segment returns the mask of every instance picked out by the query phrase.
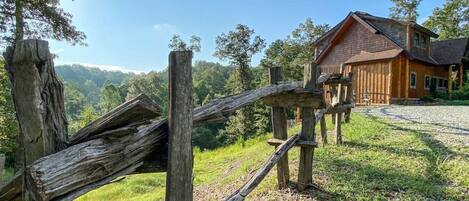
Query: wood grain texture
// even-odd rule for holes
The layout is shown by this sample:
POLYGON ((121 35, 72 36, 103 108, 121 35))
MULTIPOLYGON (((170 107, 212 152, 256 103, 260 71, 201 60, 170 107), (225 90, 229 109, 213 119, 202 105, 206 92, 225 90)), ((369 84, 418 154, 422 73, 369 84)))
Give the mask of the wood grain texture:
MULTIPOLYGON (((272 107, 271 110, 272 125, 273 133, 273 137, 277 139, 282 140, 287 139, 288 136, 287 131, 287 121, 286 112, 284 107, 272 107)), ((289 174, 288 155, 288 151, 279 161, 277 164, 277 173, 278 189, 282 189, 286 188, 289 181, 289 174)), ((275 85, 282 80, 282 72, 281 67, 273 67, 269 69, 269 77, 271 85, 275 85)))
POLYGON ((193 196, 192 171, 193 165, 192 140, 191 136, 192 130, 192 72, 192 51, 172 51, 169 55, 169 94, 170 98, 168 123, 169 127, 168 160, 168 167, 166 179, 166 201, 189 201, 193 200, 193 196))
MULTIPOLYGON (((44 157, 36 161, 28 169, 28 177, 29 185, 34 186, 38 197, 44 200, 63 199, 67 200, 85 193, 107 183, 120 176, 125 175, 142 166, 141 162, 147 158, 147 156, 157 154, 158 147, 163 146, 168 142, 168 126, 166 118, 153 121, 149 124, 137 126, 137 132, 118 138, 108 138, 105 136, 90 140, 83 139, 84 142, 70 146, 70 147, 57 153, 44 157)), ((253 103, 266 96, 296 90, 303 87, 297 83, 289 83, 270 86, 215 100, 206 105, 194 109, 193 114, 193 121, 194 125, 202 125, 206 123, 217 122, 223 122, 233 113, 238 109, 242 107, 253 103)))
POLYGON ((240 201, 244 200, 246 196, 256 188, 269 172, 273 167, 280 159, 280 158, 286 154, 289 149, 291 149, 300 138, 298 134, 296 134, 278 146, 276 150, 270 157, 256 172, 243 186, 232 194, 224 200, 229 201, 240 201))

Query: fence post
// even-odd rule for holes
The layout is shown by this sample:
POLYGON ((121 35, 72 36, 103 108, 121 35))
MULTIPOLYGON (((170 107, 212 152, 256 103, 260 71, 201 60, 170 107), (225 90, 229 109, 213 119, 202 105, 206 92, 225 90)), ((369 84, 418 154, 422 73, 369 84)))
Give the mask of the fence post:
POLYGON ((193 197, 192 171, 193 167, 193 157, 191 140, 192 120, 192 51, 172 51, 169 55, 169 95, 170 99, 169 110, 169 136, 168 159, 168 163, 166 187, 166 201, 191 201, 193 197))
MULTIPOLYGON (((287 133, 287 120, 286 115, 285 108, 281 107, 272 107, 271 111, 272 123, 273 133, 273 137, 277 139, 286 140, 288 136, 287 133)), ((289 178, 288 151, 279 161, 277 164, 277 173, 278 185, 279 189, 286 188, 289 178)), ((270 84, 273 85, 277 84, 280 81, 282 81, 282 71, 281 67, 273 67, 269 68, 269 72, 270 84)))
MULTIPOLYGON (((300 150, 299 173, 298 176, 298 186, 299 190, 304 190, 308 185, 312 183, 312 168, 314 149, 311 147, 301 147, 300 150)), ((302 124, 301 128, 300 141, 315 141, 315 126, 316 122, 313 108, 308 108, 304 107, 306 108, 302 108, 302 124)), ((317 75, 317 66, 314 62, 304 66, 304 88, 308 90, 314 90, 316 83, 317 75)))
MULTIPOLYGON (((342 144, 342 136, 341 129, 342 113, 336 113, 335 120, 335 125, 336 143, 338 144, 342 144)), ((338 105, 341 105, 343 102, 343 96, 344 94, 343 89, 343 85, 340 83, 339 82, 337 89, 337 93, 338 105)), ((340 66, 340 72, 343 74, 344 67, 342 63, 340 66)))
MULTIPOLYGON (((353 73, 351 72, 349 72, 350 83, 347 86, 346 98, 345 100, 347 104, 351 104, 353 101, 353 73)), ((351 108, 348 108, 345 113, 344 118, 345 123, 350 123, 351 108)))
POLYGON ((3 179, 4 181, 3 175, 5 164, 5 156, 4 154, 0 154, 0 186, 3 185, 3 179))

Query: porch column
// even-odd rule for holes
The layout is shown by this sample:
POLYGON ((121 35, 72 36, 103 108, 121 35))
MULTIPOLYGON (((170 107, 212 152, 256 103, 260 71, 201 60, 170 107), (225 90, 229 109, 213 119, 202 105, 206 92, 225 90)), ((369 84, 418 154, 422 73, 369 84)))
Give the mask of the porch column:
POLYGON ((405 99, 407 100, 409 98, 409 94, 410 80, 409 75, 410 77, 410 68, 409 59, 406 59, 406 72, 405 79, 406 77, 405 82, 405 99))

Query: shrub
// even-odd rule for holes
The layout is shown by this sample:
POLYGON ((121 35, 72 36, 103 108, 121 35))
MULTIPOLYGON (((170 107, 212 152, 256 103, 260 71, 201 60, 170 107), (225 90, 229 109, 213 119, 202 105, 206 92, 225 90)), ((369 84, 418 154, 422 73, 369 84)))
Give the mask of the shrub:
POLYGON ((422 101, 427 102, 434 102, 435 101, 434 97, 430 96, 425 96, 419 99, 422 101))

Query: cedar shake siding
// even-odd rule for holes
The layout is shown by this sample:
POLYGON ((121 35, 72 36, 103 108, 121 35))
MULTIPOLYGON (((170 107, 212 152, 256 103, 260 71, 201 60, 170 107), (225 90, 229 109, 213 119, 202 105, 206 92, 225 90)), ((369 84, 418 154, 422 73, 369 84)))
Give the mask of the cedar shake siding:
POLYGON ((337 41, 333 48, 327 53, 320 63, 323 72, 328 73, 338 73, 340 64, 342 64, 353 56, 360 54, 362 52, 377 52, 387 50, 395 49, 399 49, 399 47, 390 41, 386 39, 381 35, 373 33, 362 25, 354 21, 347 27, 345 35, 341 39, 337 41))

